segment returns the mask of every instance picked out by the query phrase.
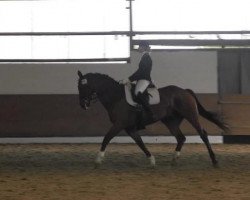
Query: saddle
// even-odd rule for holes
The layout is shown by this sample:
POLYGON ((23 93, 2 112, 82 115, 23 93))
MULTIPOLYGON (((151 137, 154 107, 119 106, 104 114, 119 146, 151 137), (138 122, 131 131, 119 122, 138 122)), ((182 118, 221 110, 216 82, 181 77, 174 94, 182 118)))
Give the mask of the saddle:
MULTIPOLYGON (((147 98, 150 105, 160 104, 160 97, 158 89, 152 84, 150 84, 143 94, 144 96, 145 94, 145 98, 147 98)), ((129 83, 131 84, 126 84, 124 85, 126 100, 129 105, 136 107, 138 106, 138 102, 137 104, 134 90, 135 92, 135 84, 133 84, 129 83)))

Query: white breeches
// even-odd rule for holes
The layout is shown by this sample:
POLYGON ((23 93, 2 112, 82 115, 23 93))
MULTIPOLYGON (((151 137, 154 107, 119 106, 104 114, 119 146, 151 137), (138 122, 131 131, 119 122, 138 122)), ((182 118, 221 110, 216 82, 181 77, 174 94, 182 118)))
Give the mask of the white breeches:
POLYGON ((136 96, 139 92, 143 93, 146 89, 150 83, 150 81, 146 80, 138 80, 136 84, 135 90, 135 94, 136 96))

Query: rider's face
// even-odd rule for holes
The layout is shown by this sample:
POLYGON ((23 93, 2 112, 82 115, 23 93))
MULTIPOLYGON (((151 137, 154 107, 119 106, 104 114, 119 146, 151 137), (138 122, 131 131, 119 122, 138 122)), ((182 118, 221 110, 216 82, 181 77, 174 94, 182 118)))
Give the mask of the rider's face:
POLYGON ((139 46, 138 50, 141 54, 142 53, 147 50, 147 47, 143 46, 139 46))

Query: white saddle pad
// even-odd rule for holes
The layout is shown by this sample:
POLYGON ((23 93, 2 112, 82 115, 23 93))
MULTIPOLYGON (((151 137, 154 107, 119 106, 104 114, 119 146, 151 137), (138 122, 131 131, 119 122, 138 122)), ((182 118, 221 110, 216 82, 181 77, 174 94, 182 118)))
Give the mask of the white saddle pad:
MULTIPOLYGON (((152 105, 159 104, 160 102, 160 97, 159 92, 157 88, 147 88, 148 93, 150 94, 149 99, 149 104, 152 105)), ((125 87, 125 91, 126 101, 132 106, 136 106, 139 104, 136 102, 134 102, 132 97, 131 90, 131 86, 132 88, 131 84, 125 84, 124 87, 125 87)))

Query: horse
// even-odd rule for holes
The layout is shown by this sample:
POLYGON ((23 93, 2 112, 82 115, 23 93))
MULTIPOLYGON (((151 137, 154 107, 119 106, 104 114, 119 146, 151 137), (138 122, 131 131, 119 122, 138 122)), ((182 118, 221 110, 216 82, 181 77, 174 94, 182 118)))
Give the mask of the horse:
MULTIPOLYGON (((91 101, 98 99, 107 111, 111 122, 112 122, 112 126, 103 139, 100 150, 97 155, 95 162, 98 166, 103 162, 106 148, 109 143, 120 131, 124 130, 135 142, 144 153, 149 160, 151 165, 156 166, 155 158, 147 148, 137 130, 138 116, 138 110, 134 107, 128 104, 125 97, 124 87, 125 86, 107 75, 98 73, 88 73, 84 75, 78 70, 78 80, 79 102, 81 107, 86 110, 90 107, 91 101)), ((198 119, 199 114, 211 122, 215 124, 224 131, 228 131, 228 126, 220 120, 218 115, 205 109, 201 104, 192 90, 188 89, 184 89, 173 85, 159 88, 160 99, 160 103, 155 105, 151 105, 151 109, 156 117, 155 122, 150 118, 145 111, 142 111, 141 119, 145 125, 148 125, 160 121, 169 129, 171 133, 177 139, 177 144, 173 158, 173 162, 176 162, 179 157, 183 145, 186 139, 179 127, 184 118, 197 130, 197 131, 206 146, 213 165, 216 166, 218 162, 210 144, 207 133, 202 127, 198 119)))

